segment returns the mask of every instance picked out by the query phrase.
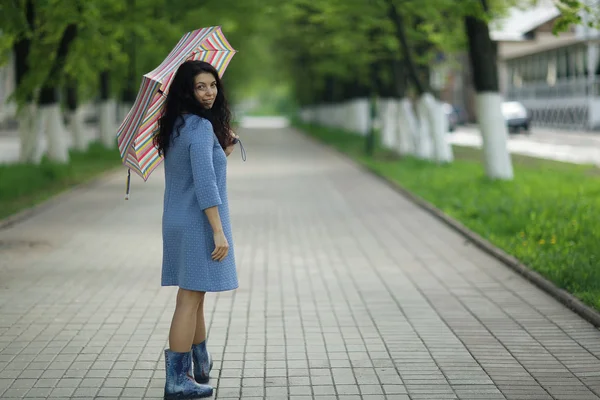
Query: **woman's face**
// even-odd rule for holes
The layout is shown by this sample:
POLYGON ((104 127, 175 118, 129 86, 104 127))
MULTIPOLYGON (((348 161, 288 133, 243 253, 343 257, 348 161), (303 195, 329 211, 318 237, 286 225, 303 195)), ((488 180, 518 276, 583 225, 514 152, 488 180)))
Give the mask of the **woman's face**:
POLYGON ((217 83, 214 77, 211 73, 206 72, 202 72, 195 77, 195 81, 194 92, 196 98, 202 105, 204 107, 208 109, 212 108, 218 92, 217 83))

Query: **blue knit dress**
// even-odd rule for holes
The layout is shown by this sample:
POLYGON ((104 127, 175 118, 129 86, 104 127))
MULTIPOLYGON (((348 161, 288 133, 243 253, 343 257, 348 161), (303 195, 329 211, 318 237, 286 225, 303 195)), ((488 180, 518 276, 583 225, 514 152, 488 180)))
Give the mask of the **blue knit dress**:
POLYGON ((174 134, 164 159, 165 185, 162 225, 163 245, 162 286, 176 286, 193 291, 216 292, 237 289, 238 283, 226 186, 226 174, 227 160, 209 121, 193 114, 186 114, 182 117, 185 124, 179 128, 179 135, 174 134), (230 246, 228 256, 222 261, 212 261, 211 254, 215 248, 213 232, 204 210, 217 205, 224 232, 230 246))

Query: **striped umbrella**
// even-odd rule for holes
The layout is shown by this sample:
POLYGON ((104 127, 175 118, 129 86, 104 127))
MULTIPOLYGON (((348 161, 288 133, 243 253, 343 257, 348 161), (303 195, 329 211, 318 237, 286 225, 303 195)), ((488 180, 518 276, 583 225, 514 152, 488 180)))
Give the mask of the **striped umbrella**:
POLYGON ((128 198, 130 182, 130 170, 134 171, 146 181, 154 169, 161 163, 162 159, 153 143, 153 136, 157 129, 162 107, 175 73, 182 63, 189 60, 201 60, 212 64, 222 76, 236 51, 232 48, 221 31, 221 26, 195 30, 184 35, 170 53, 156 69, 144 75, 137 97, 131 109, 117 131, 117 140, 123 164, 129 167, 127 183, 127 192, 126 199, 128 198))

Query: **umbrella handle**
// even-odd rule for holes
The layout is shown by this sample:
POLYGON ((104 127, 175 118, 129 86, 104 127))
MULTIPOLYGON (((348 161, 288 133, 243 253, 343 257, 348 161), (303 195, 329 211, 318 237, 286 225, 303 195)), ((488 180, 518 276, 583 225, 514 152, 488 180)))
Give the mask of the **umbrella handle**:
POLYGON ((125 200, 129 200, 130 186, 131 175, 131 171, 132 170, 128 169, 128 172, 126 184, 126 191, 125 200))

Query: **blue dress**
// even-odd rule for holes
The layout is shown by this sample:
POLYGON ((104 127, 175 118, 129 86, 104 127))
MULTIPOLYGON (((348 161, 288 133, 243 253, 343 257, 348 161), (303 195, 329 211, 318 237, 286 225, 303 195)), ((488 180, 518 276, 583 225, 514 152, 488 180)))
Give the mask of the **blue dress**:
MULTIPOLYGON (((162 286, 176 286, 193 291, 216 292, 237 289, 238 283, 226 186, 226 174, 227 160, 209 121, 193 114, 186 114, 182 117, 185 123, 179 130, 179 135, 173 135, 164 159, 165 185, 162 225, 163 245, 162 286), (227 257, 220 262, 212 260, 211 255, 215 247, 212 229, 204 210, 217 205, 224 232, 230 247, 227 257)), ((179 125, 180 121, 176 121, 175 128, 179 125)))

